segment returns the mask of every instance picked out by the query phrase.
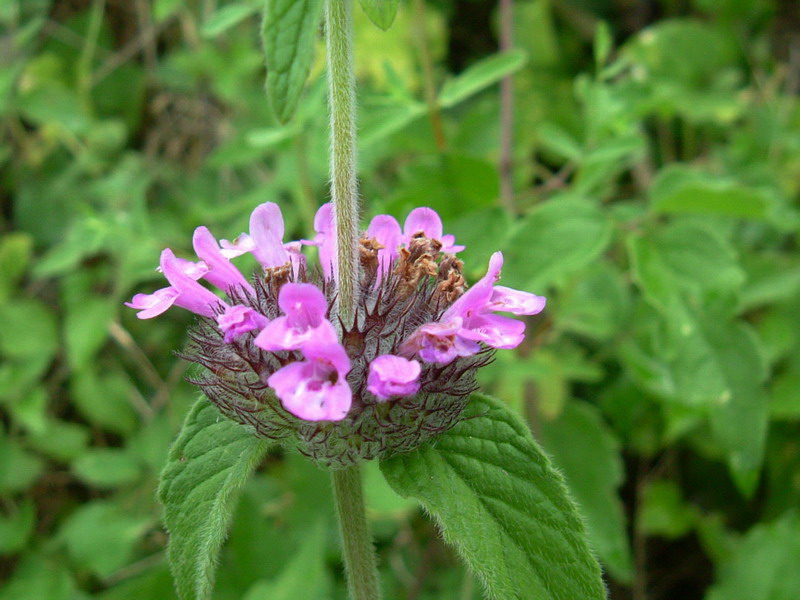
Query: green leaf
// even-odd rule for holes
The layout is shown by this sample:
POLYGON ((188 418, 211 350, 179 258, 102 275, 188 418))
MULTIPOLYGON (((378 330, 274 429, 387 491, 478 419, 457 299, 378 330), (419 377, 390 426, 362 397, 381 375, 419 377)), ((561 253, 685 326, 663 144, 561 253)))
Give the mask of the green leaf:
POLYGON ((711 406, 710 421, 715 439, 725 451, 732 474, 737 485, 744 494, 748 496, 754 492, 763 458, 768 426, 768 400, 763 385, 766 375, 763 358, 755 335, 749 327, 739 322, 728 322, 720 315, 711 313, 697 316, 697 320, 703 338, 708 348, 709 359, 716 368, 723 386, 722 392, 711 406))
POLYGON ((327 598, 329 594, 330 583, 325 565, 326 541, 326 519, 319 517, 308 530, 302 544, 285 568, 275 580, 256 582, 244 596, 243 600, 293 600, 297 598, 327 598))
POLYGON ((712 587, 707 597, 708 600, 796 600, 800 595, 800 519, 796 511, 791 511, 773 523, 759 524, 749 531, 729 559, 723 562, 718 574, 718 583, 712 587))
POLYGON ((21 562, 6 585, 0 590, 0 600, 70 600, 74 598, 75 584, 68 569, 39 555, 27 555, 21 562))
POLYGON ((72 470, 78 478, 95 487, 104 488, 116 487, 137 481, 141 474, 141 464, 128 452, 114 448, 105 448, 101 449, 94 449, 82 455, 72 463, 72 470))
POLYGON ((506 261, 503 273, 503 285, 542 293, 545 287, 564 275, 590 264, 607 246, 611 237, 611 224, 600 209, 591 202, 578 198, 565 196, 552 199, 538 206, 526 216, 503 248, 506 261))
POLYGON ((665 213, 712 214, 754 219, 764 219, 768 217, 771 206, 770 198, 762 191, 747 187, 736 181, 713 174, 692 170, 680 165, 673 165, 660 170, 649 191, 652 206, 655 211, 665 213))
POLYGON ((8 516, 0 515, 0 556, 13 554, 25 548, 27 542, 34 530, 36 519, 35 506, 31 500, 26 500, 19 506, 14 508, 8 516))
POLYGON ((130 562, 137 543, 153 523, 150 515, 134 515, 130 509, 112 501, 94 501, 82 506, 69 517, 60 534, 66 543, 67 549, 71 557, 81 566, 102 578, 107 577, 130 562))
POLYGON ((180 434, 170 451, 168 462, 162 474, 158 495, 165 508, 165 522, 170 535, 168 554, 179 597, 183 599, 210 600, 213 587, 215 565, 227 532, 237 493, 265 454, 268 444, 255 436, 243 427, 222 417, 216 408, 205 399, 200 399, 190 411, 180 434))
POLYGON ((0 272, 4 273, 0 281, 0 302, 4 301, 11 296, 26 270, 32 253, 33 241, 30 235, 20 232, 6 233, 0 243, 0 272))
POLYGON ((624 478, 624 468, 620 454, 620 445, 595 408, 585 403, 569 402, 559 417, 551 422, 543 418, 541 425, 541 441, 545 449, 552 454, 555 465, 564 473, 569 487, 586 518, 588 532, 594 548, 616 579, 628 583, 633 579, 633 568, 630 550, 627 540, 626 521, 622 505, 617 491, 624 478))
POLYGON ((42 461, 37 457, 29 453, 22 448, 13 440, 6 437, 0 428, 0 495, 21 492, 28 488, 40 474, 43 468, 42 461))
POLYGON ((363 10, 374 24, 384 31, 388 30, 391 26, 396 16, 399 2, 399 0, 360 0, 360 4, 363 10))
POLYGON ((745 276, 736 259, 735 253, 726 241, 705 227, 689 223, 677 222, 644 236, 629 238, 629 247, 635 276, 646 296, 656 307, 668 311, 673 310, 677 304, 681 304, 684 293, 698 298, 707 290, 734 290, 744 282, 745 276))
POLYGON ((472 65, 457 76, 444 84, 439 96, 439 104, 444 108, 450 108, 488 87, 521 68, 526 62, 526 54, 518 49, 497 54, 481 60, 472 65))
POLYGON ((89 363, 108 338, 108 328, 118 309, 118 303, 115 299, 96 297, 88 297, 84 296, 81 303, 71 304, 68 308, 64 326, 67 355, 71 368, 75 371, 79 371, 89 363))
POLYGON ((391 486, 401 495, 416 498, 438 523, 446 540, 457 548, 470 567, 482 580, 491 598, 499 600, 592 600, 606 597, 599 566, 589 548, 583 523, 561 477, 530 435, 528 428, 501 403, 484 395, 474 394, 466 418, 453 429, 412 453, 398 455, 382 463, 382 469, 391 486))
POLYGON ((264 17, 263 38, 267 70, 267 93, 273 109, 279 121, 285 123, 290 119, 296 108, 311 66, 314 54, 316 36, 322 12, 323 0, 267 0, 264 17))
POLYGON ((215 12, 206 20, 201 29, 202 36, 208 39, 213 39, 239 23, 251 15, 255 14, 258 9, 254 3, 250 2, 238 2, 223 6, 215 12))
POLYGON ((638 526, 643 533, 649 535, 658 535, 671 539, 682 537, 688 533, 699 519, 699 514, 695 507, 690 505, 682 498, 680 489, 675 482, 668 480, 647 482, 642 495, 642 506, 637 516, 638 526))

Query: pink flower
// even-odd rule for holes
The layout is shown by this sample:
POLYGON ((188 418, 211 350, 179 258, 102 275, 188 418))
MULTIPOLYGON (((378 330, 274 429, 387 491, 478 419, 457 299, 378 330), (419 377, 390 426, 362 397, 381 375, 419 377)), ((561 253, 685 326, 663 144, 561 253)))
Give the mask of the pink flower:
POLYGON ((383 247, 377 252, 378 260, 378 270, 374 287, 377 288, 380 284, 384 276, 388 274, 391 268, 391 264, 399 255, 398 249, 403 241, 403 235, 397 220, 388 215, 378 215, 371 220, 366 233, 368 238, 374 239, 383 247))
POLYGON ((269 322, 267 318, 252 308, 241 305, 227 306, 224 312, 215 317, 220 329, 224 334, 224 343, 231 343, 233 340, 247 332, 259 329, 263 329, 269 322))
POLYGON ((257 337, 254 343, 261 348, 268 351, 293 350, 299 349, 309 340, 318 334, 318 329, 324 324, 331 325, 325 317, 328 307, 328 303, 320 289, 313 284, 303 283, 286 283, 279 291, 278 304, 285 316, 279 317, 270 322, 257 337))
POLYGON ((228 306, 210 291, 198 283, 187 271, 195 275, 203 270, 195 263, 177 258, 170 249, 166 249, 161 253, 160 268, 171 285, 156 291, 152 294, 136 294, 127 306, 142 311, 136 314, 139 319, 146 319, 154 317, 164 312, 174 304, 197 314, 209 317, 214 316, 214 308, 219 305, 228 306))
POLYGON ((381 400, 386 400, 395 396, 407 396, 416 394, 421 386, 418 381, 421 370, 419 362, 392 355, 380 355, 370 363, 367 383, 369 391, 381 400))
POLYGON ((193 238, 193 246, 197 255, 208 267, 207 272, 202 276, 213 285, 225 292, 241 287, 253 294, 254 290, 238 269, 224 256, 216 239, 205 226, 196 228, 193 238))
POLYGON ((494 311, 502 311, 520 315, 530 315, 540 313, 545 305, 545 298, 494 284, 499 278, 503 262, 502 253, 497 252, 492 255, 486 275, 452 304, 442 315, 439 322, 426 324, 417 329, 401 347, 401 352, 409 356, 418 355, 427 362, 447 364, 459 356, 467 356, 480 351, 479 341, 495 349, 508 349, 517 347, 524 338, 525 323, 521 321, 495 314, 494 311))
POLYGON ((317 246, 319 250, 319 260, 326 280, 334 280, 338 275, 336 229, 334 210, 333 203, 326 203, 319 208, 315 216, 314 223, 314 227, 316 234, 312 240, 302 240, 307 245, 317 246))
POLYGON ((352 403, 352 392, 346 380, 346 376, 350 369, 350 361, 344 348, 338 342, 335 330, 329 322, 325 320, 314 336, 303 344, 301 351, 306 360, 288 364, 271 375, 267 381, 269 385, 275 392, 285 409, 299 418, 310 421, 337 421, 346 417, 352 403))
POLYGON ((305 259, 300 253, 300 242, 283 243, 285 228, 284 220, 279 206, 271 201, 260 205, 252 212, 249 225, 250 235, 243 233, 232 242, 221 240, 222 255, 229 259, 251 252, 264 268, 270 268, 281 267, 288 263, 292 264, 295 275, 305 259))
POLYGON ((411 240, 415 235, 422 234, 427 238, 439 241, 442 245, 441 253, 449 254, 454 254, 465 249, 465 247, 460 245, 455 245, 455 237, 450 234, 444 235, 442 221, 438 214, 433 209, 425 207, 420 207, 411 211, 405 220, 403 233, 404 235, 404 244, 409 245, 411 240))

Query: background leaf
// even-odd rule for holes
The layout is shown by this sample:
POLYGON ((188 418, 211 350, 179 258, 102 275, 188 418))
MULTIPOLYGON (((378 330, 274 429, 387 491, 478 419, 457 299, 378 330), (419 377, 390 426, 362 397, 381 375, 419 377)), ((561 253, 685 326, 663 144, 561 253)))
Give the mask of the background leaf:
POLYGON ((396 16, 399 2, 399 0, 360 0, 361 7, 373 23, 381 29, 385 31, 390 28, 396 16))
POLYGON ((383 472, 392 487, 401 495, 416 498, 438 523, 446 540, 456 547, 485 585, 491 597, 500 600, 601 599, 606 597, 599 567, 587 544, 584 526, 560 476, 533 440, 527 428, 500 403, 486 396, 474 394, 468 416, 456 427, 438 438, 435 445, 427 445, 411 453, 399 455, 381 463, 383 472))
POLYGON ((321 17, 323 0, 267 0, 264 17, 263 38, 267 69, 267 95, 279 121, 286 123, 295 111, 307 78, 313 58, 317 31, 321 17))

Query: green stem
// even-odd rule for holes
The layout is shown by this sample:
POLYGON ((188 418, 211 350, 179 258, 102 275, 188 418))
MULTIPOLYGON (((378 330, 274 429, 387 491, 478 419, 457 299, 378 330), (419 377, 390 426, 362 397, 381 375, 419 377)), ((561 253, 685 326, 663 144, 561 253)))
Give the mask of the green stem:
POLYGON ((358 238, 359 214, 356 175, 355 80, 354 72, 352 0, 327 0, 326 7, 329 103, 331 136, 331 190, 337 229, 337 255, 338 271, 337 282, 339 315, 346 324, 352 323, 358 298, 359 262, 358 238))
POLYGON ((332 471, 332 476, 337 513, 343 543, 345 564, 349 591, 351 600, 379 600, 381 596, 375 555, 367 524, 360 467, 356 465, 345 469, 332 471))

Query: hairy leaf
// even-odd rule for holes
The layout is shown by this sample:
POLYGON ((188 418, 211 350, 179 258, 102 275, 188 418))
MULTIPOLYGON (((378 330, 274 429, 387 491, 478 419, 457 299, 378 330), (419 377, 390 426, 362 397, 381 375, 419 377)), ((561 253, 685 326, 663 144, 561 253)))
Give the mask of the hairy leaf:
POLYGON ((400 495, 417 499, 439 524, 446 540, 457 548, 471 568, 482 580, 490 597, 499 600, 592 600, 606 597, 599 566, 588 546, 586 530, 561 477, 534 441, 527 427, 501 403, 484 395, 474 394, 466 419, 456 427, 413 453, 399 455, 381 463, 383 471, 390 484, 400 495))
POLYGON ((373 23, 381 29, 385 31, 390 28, 396 16, 399 2, 399 0, 360 0, 361 7, 373 23))
POLYGON ((314 53, 315 40, 321 16, 322 0, 267 0, 264 15, 263 38, 267 70, 267 93, 276 116, 282 123, 286 123, 294 113, 309 72, 314 53))
POLYGON ((215 407, 206 400, 201 398, 190 410, 178 439, 171 448, 167 464, 162 474, 159 497, 165 508, 165 522, 170 535, 168 554, 179 597, 183 600, 207 600, 211 598, 216 561, 227 531, 236 495, 264 454, 268 446, 266 442, 255 437, 241 426, 223 418, 215 407))

